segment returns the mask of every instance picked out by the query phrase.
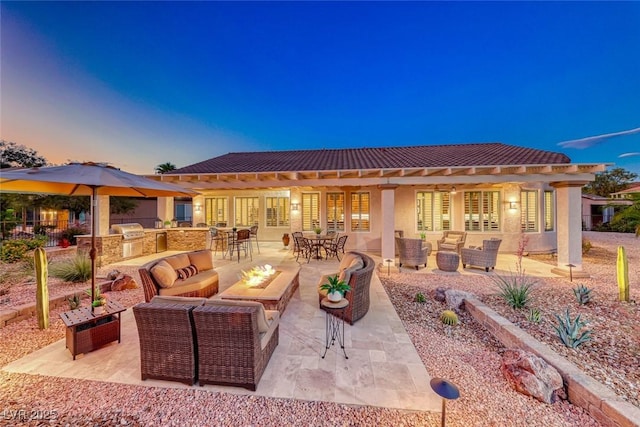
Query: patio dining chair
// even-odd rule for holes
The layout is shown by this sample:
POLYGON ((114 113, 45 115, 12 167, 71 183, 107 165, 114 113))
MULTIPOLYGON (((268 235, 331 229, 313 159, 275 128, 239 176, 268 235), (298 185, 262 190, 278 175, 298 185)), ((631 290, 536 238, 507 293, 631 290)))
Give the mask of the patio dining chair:
POLYGON ((252 256, 250 236, 250 229, 240 229, 235 234, 235 238, 231 239, 228 243, 232 246, 229 249, 231 258, 236 250, 238 257, 238 262, 240 262, 240 251, 243 250, 245 254, 245 258, 249 254, 251 260, 252 260, 252 256))
POLYGON ((348 236, 349 235, 344 235, 339 237, 336 241, 332 241, 325 245, 325 249, 327 254, 327 258, 330 256, 335 256, 340 262, 340 253, 344 254, 345 249, 344 249, 348 236))
POLYGON ((296 259, 296 263, 301 255, 307 259, 307 263, 309 263, 311 257, 314 252, 313 242, 307 238, 296 236, 294 236, 294 239, 298 248, 296 259))
POLYGON ((255 240, 257 249, 258 250, 258 254, 260 254, 260 251, 257 236, 258 229, 258 225, 253 225, 255 226, 250 227, 250 239, 255 240))
POLYGON ((301 238, 303 237, 303 233, 301 232, 294 232, 292 233, 293 243, 294 241, 293 250, 293 254, 296 255, 300 250, 300 245, 299 247, 297 238, 301 238))
POLYGON ((219 249, 223 253, 226 249, 226 236, 215 227, 210 227, 209 231, 210 235, 210 250, 214 250, 214 256, 219 249))

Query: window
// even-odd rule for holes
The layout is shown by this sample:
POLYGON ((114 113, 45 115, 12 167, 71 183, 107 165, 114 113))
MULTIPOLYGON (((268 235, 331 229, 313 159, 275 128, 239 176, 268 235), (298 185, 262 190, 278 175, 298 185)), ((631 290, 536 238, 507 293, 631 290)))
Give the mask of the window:
POLYGON ((464 192, 464 209, 465 231, 498 231, 500 228, 500 194, 496 191, 478 191, 474 192, 464 192))
POLYGON ((289 197, 266 197, 265 201, 266 203, 266 227, 285 227, 289 226, 289 204, 290 202, 289 197))
POLYGON ((209 224, 214 226, 221 223, 226 225, 228 222, 228 197, 213 197, 211 198, 205 198, 205 221, 209 224))
POLYGON ((236 197, 235 202, 235 221, 234 225, 237 227, 250 227, 258 224, 258 207, 259 201, 258 197, 236 197))
POLYGON ((524 232, 538 232, 538 202, 537 198, 538 194, 537 191, 524 190, 526 191, 521 191, 520 200, 521 198, 521 230, 524 232))
POLYGON ((303 231, 313 231, 315 227, 320 227, 320 218, 319 193, 302 193, 302 227, 303 231))
POLYGON ((544 231, 554 231, 555 208, 554 191, 544 191, 544 231))
POLYGON ((370 231, 370 193, 351 193, 351 230, 356 231, 370 231))
POLYGON ((345 198, 344 193, 327 193, 326 201, 327 211, 327 231, 345 231, 344 222, 344 206, 345 198))
POLYGON ((450 229, 450 194, 447 192, 418 192, 416 201, 417 211, 417 231, 437 231, 450 229))

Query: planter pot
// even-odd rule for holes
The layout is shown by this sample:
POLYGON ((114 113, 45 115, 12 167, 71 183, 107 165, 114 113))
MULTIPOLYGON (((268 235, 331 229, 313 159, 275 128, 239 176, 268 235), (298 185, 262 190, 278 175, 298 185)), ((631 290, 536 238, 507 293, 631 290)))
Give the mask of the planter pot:
POLYGON ((104 306, 95 306, 97 307, 92 307, 93 309, 93 314, 95 315, 99 315, 104 314, 104 306))
POLYGON ((288 233, 284 233, 283 238, 282 236, 282 241, 285 248, 288 247, 288 246, 290 242, 290 235, 289 237, 288 233))
POLYGON ((338 291, 335 291, 327 294, 327 298, 332 302, 338 302, 342 300, 342 293, 338 291))

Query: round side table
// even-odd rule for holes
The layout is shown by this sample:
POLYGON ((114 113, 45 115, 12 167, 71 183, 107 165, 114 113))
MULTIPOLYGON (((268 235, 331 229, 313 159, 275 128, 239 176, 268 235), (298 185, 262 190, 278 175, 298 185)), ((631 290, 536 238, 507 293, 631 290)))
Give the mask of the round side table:
POLYGON ((348 359, 344 345, 344 316, 346 308, 349 306, 349 301, 344 298, 337 302, 328 301, 330 300, 326 297, 321 301, 321 305, 324 309, 326 313, 326 317, 325 330, 326 334, 325 347, 322 357, 324 359, 329 348, 335 341, 337 339, 340 346, 346 359, 348 359))
POLYGON ((443 271, 452 272, 457 271, 460 262, 460 258, 457 252, 443 251, 438 251, 436 255, 436 262, 438 269, 443 271))

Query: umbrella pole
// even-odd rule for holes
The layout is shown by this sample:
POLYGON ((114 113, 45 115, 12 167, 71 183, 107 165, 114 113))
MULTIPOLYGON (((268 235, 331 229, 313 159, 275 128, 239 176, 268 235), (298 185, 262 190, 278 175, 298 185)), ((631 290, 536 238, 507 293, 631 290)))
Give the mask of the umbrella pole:
MULTIPOLYGON (((93 186, 92 191, 90 212, 91 210, 91 248, 89 253, 91 262, 91 303, 93 303, 95 296, 96 291, 95 282, 95 270, 96 246, 96 238, 95 233, 96 223, 94 203, 96 203, 97 188, 93 186)), ((93 311, 93 305, 92 308, 93 311)))

